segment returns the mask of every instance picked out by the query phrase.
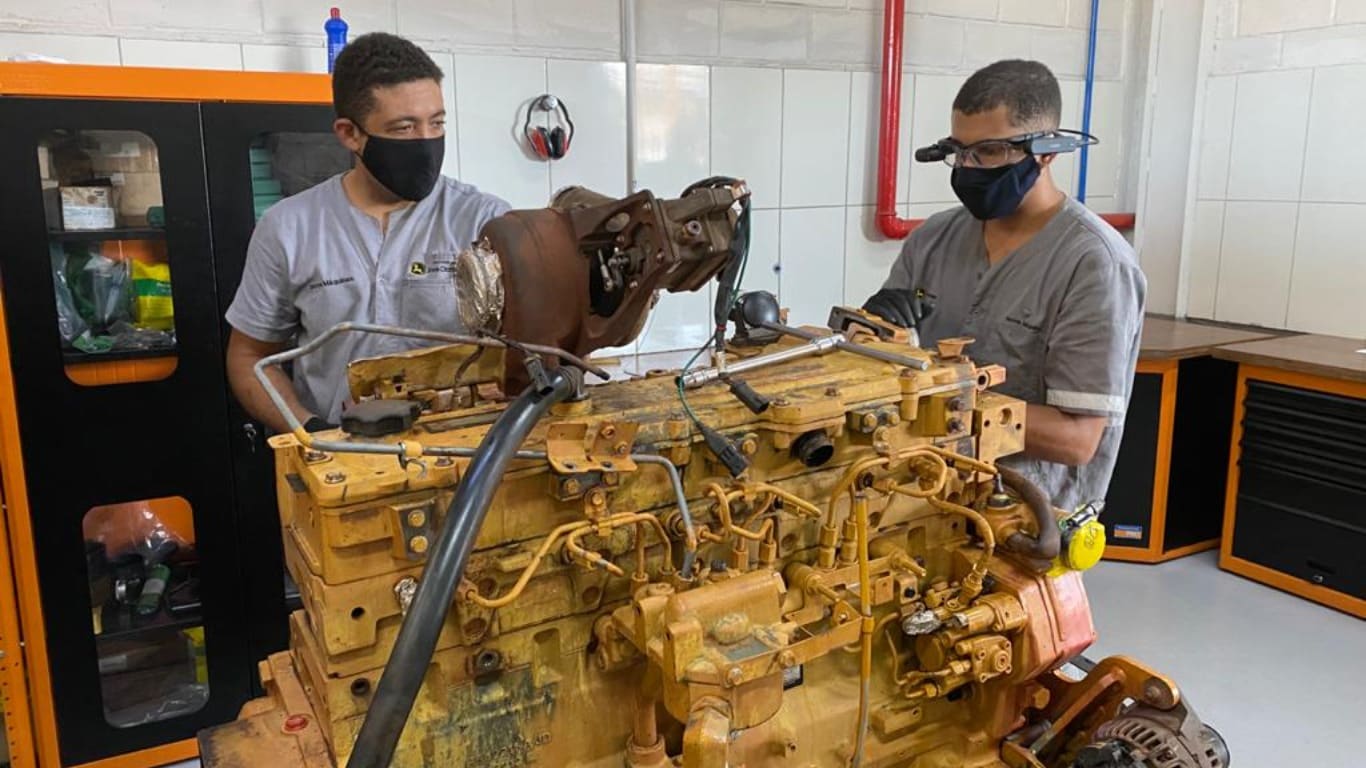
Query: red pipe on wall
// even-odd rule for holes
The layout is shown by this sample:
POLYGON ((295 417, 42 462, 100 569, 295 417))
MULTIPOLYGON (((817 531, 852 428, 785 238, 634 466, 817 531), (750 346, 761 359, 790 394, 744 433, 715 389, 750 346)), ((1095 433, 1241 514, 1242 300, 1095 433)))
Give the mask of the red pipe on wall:
MULTIPOLYGON (((885 0, 881 94, 881 117, 879 133, 878 182, 875 219, 879 229, 888 239, 903 239, 924 222, 924 219, 905 219, 898 216, 896 210, 897 167, 899 160, 899 139, 905 0, 885 0)), ((1132 213, 1101 214, 1101 218, 1119 230, 1134 229, 1136 216, 1132 213)))

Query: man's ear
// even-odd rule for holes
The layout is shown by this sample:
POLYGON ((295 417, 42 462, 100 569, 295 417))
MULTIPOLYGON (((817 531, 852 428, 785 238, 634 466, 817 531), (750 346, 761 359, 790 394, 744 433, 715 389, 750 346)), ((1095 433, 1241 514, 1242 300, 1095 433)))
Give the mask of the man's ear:
POLYGON ((1053 154, 1036 155, 1036 160, 1041 168, 1048 168, 1058 155, 1055 153, 1053 154))
POLYGON ((333 123, 334 133, 341 144, 354 154, 360 154, 364 146, 365 140, 363 131, 349 118, 339 117, 333 123))

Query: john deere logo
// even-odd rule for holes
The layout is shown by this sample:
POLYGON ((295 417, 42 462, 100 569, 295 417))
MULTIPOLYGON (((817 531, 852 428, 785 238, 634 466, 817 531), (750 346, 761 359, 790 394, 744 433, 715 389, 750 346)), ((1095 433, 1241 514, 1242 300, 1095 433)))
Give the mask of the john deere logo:
POLYGON ((410 274, 417 276, 424 275, 427 273, 427 268, 425 262, 412 262, 410 265, 410 274))

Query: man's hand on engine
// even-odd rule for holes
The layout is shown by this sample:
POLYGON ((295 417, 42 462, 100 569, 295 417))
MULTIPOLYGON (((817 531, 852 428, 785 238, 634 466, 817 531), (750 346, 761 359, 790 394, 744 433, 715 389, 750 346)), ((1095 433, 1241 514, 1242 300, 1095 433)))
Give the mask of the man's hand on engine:
POLYGON ((933 302, 922 289, 899 289, 885 288, 878 291, 863 305, 862 309, 900 327, 911 329, 918 327, 920 323, 933 309, 933 302))

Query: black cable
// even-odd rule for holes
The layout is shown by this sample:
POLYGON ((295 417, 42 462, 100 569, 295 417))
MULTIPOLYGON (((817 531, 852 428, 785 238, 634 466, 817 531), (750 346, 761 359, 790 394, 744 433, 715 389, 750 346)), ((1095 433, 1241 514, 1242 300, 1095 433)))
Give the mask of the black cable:
POLYGON ((533 386, 522 392, 508 407, 484 436, 456 491, 414 597, 408 611, 347 764, 348 768, 388 768, 430 663, 439 636, 475 541, 506 467, 532 429, 553 405, 566 400, 576 389, 563 372, 550 371, 551 390, 545 393, 533 386))

